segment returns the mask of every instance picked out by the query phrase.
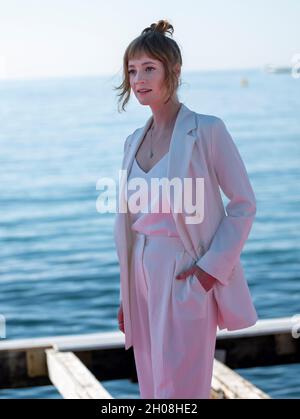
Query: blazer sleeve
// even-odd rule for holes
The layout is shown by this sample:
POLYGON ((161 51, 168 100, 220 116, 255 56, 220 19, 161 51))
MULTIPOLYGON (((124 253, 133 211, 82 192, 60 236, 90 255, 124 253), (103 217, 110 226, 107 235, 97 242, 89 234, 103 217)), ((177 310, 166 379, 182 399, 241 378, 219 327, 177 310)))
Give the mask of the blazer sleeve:
POLYGON ((224 285, 228 285, 230 276, 235 266, 239 261, 241 252, 250 232, 256 213, 256 199, 244 164, 237 148, 222 119, 217 117, 216 122, 212 125, 211 140, 211 154, 213 169, 216 175, 219 185, 226 196, 230 200, 226 206, 226 214, 221 221, 214 235, 208 251, 195 263, 202 269, 217 279, 224 285))
MULTIPOLYGON (((123 168, 124 157, 125 159, 126 153, 127 153, 130 146, 130 139, 132 134, 131 134, 127 136, 124 142, 123 151, 123 156, 122 166, 123 168)), ((122 301, 122 296, 121 285, 120 283, 119 292, 119 302, 121 305, 122 301)), ((114 222, 114 237, 117 233, 116 228, 116 223, 117 217, 116 215, 114 222)), ((119 261, 120 260, 120 256, 117 246, 116 249, 119 261)))

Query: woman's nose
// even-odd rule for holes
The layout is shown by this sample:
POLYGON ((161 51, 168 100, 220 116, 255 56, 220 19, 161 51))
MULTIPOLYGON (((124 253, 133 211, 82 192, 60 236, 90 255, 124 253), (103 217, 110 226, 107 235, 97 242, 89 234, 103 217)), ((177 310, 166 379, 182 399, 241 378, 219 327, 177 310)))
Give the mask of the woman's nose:
POLYGON ((135 79, 136 84, 137 83, 143 80, 142 76, 136 76, 135 79))
POLYGON ((137 72, 134 78, 136 82, 138 81, 142 81, 143 79, 144 78, 142 73, 137 72))

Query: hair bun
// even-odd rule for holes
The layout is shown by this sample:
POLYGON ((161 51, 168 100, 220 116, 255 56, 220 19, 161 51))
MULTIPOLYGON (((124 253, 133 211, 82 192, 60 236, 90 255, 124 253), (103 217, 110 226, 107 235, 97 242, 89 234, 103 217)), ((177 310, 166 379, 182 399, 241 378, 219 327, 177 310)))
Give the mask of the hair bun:
POLYGON ((164 34, 169 33, 172 37, 174 30, 174 29, 172 25, 170 24, 168 20, 160 20, 156 23, 153 23, 148 27, 143 30, 142 33, 143 34, 150 32, 156 32, 160 33, 164 35, 164 34))

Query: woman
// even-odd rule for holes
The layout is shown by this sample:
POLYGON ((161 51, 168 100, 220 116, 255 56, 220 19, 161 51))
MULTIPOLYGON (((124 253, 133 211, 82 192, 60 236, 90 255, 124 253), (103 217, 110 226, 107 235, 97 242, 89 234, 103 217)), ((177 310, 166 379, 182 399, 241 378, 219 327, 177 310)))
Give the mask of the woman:
POLYGON ((166 36, 173 33, 173 27, 165 19, 145 29, 127 48, 124 57, 124 80, 120 87, 123 110, 132 89, 140 104, 151 107, 152 113, 145 126, 134 131, 125 141, 119 202, 123 209, 118 208, 114 229, 114 235, 120 266, 120 308, 118 313, 119 327, 125 335, 125 349, 133 347, 141 398, 209 398, 211 383, 217 328, 235 330, 251 326, 258 320, 240 261, 240 255, 251 228, 256 212, 255 197, 245 167, 237 149, 223 121, 216 116, 199 114, 192 111, 178 100, 177 92, 182 62, 180 50, 173 38, 166 36), (164 178, 171 182, 178 179, 184 187, 185 179, 200 180, 188 196, 188 204, 194 203, 195 194, 202 192, 200 203, 192 213, 181 206, 187 187, 182 194, 172 195, 150 190, 152 180, 164 178), (138 197, 127 185, 137 180, 144 187, 138 197), (230 201, 224 211, 219 185, 230 201))

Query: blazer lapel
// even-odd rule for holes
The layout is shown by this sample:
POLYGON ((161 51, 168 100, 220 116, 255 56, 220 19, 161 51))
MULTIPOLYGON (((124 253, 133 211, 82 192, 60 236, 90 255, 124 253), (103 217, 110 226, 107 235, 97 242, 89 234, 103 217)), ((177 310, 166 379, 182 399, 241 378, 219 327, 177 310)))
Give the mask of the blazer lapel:
MULTIPOLYGON (((187 176, 192 153, 196 138, 196 134, 192 131, 196 128, 196 117, 195 113, 182 103, 179 111, 177 115, 170 143, 167 167, 167 177, 171 183, 173 178, 180 178, 182 186, 184 179, 187 176)), ((137 131, 131 141, 130 146, 124 159, 122 170, 126 171, 123 175, 120 187, 120 200, 125 207, 125 214, 118 214, 119 218, 118 223, 121 228, 122 232, 130 231, 128 206, 126 196, 126 192, 128 177, 137 151, 145 135, 153 120, 153 115, 147 121, 143 128, 137 131), (126 225, 120 226, 124 222, 126 225)), ((186 232, 182 224, 184 215, 183 213, 176 212, 173 200, 168 197, 170 208, 178 230, 178 233, 186 246, 189 253, 193 252, 194 257, 193 247, 187 240, 186 232)))
MULTIPOLYGON (((170 181, 174 177, 178 177, 182 179, 186 176, 196 136, 188 134, 196 127, 196 118, 194 112, 193 112, 183 104, 182 104, 176 118, 170 143, 167 167, 167 177, 170 181)), ((132 141, 126 157, 124 161, 123 170, 126 170, 127 172, 125 177, 127 181, 136 153, 145 135, 153 120, 153 115, 147 121, 143 128, 136 133, 136 137, 132 141)), ((124 194, 124 188, 122 188, 121 193, 124 194)), ((171 208, 173 210, 173 204, 171 208)))

